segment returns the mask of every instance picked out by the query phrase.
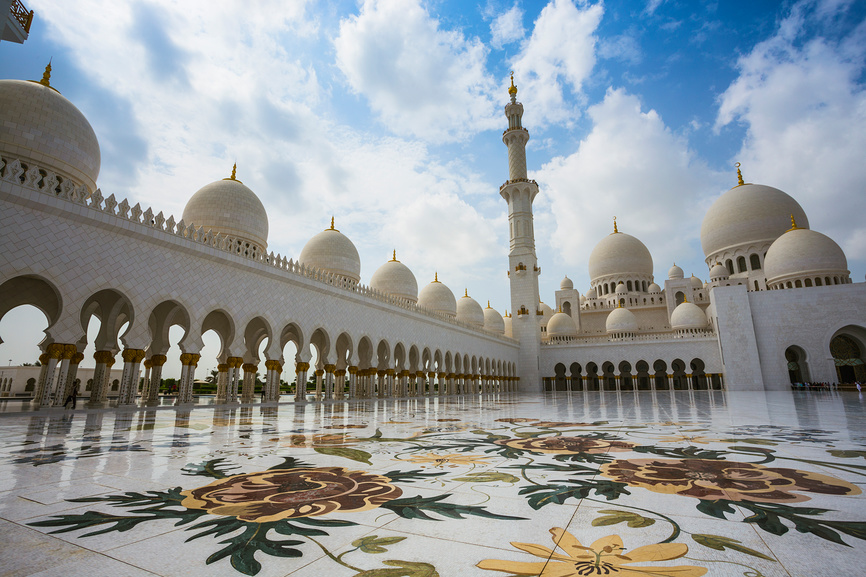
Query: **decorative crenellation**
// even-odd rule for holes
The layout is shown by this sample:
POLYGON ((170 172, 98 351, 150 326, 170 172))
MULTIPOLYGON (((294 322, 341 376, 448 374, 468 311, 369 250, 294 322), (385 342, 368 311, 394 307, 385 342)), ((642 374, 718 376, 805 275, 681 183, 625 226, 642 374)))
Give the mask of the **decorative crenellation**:
MULTIPOLYGON (((33 165, 24 163, 19 160, 0 157, 0 179, 88 208, 98 213, 111 215, 121 220, 131 222, 195 244, 202 245, 274 268, 289 274, 302 277, 365 297, 474 331, 483 333, 508 341, 516 341, 508 337, 458 320, 443 313, 420 306, 403 298, 385 293, 342 276, 302 264, 272 251, 266 254, 261 246, 246 240, 217 232, 182 220, 176 221, 172 214, 167 219, 161 211, 155 215, 152 208, 142 209, 140 202, 131 207, 127 199, 118 201, 112 193, 107 199, 99 188, 89 194, 87 187, 33 165)), ((520 182, 536 182, 528 179, 519 179, 505 183, 520 182)))

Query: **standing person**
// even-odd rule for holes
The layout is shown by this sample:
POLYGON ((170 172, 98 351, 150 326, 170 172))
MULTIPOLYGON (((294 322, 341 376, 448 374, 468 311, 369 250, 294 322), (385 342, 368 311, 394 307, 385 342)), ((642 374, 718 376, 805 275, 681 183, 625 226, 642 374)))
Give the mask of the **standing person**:
POLYGON ((856 387, 858 391, 858 393, 861 392, 861 384, 858 382, 856 382, 856 387))
POLYGON ((79 386, 78 382, 76 381, 73 386, 72 390, 65 400, 64 407, 65 409, 71 400, 73 411, 76 407, 76 403, 79 386))

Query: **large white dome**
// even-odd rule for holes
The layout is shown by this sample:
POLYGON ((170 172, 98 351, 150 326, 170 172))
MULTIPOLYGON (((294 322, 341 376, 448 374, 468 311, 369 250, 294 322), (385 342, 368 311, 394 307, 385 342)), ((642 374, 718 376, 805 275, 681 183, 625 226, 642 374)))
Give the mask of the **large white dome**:
POLYGON ((633 236, 620 232, 614 232, 602 239, 594 248, 589 259, 589 273, 592 281, 604 277, 612 275, 652 275, 653 269, 653 262, 650 252, 642 242, 633 236))
POLYGON ((86 186, 91 193, 95 190, 101 163, 100 148, 94 131, 84 115, 68 100, 49 85, 50 64, 41 82, 13 80, 0 80, 0 151, 7 160, 19 159, 26 164, 32 163, 61 177, 86 186))
POLYGON ((565 313, 561 312, 557 312, 549 321, 547 327, 547 333, 549 338, 572 338, 577 336, 578 332, 576 326, 572 317, 565 313))
POLYGON ((438 281, 438 274, 431 283, 426 286, 420 291, 418 299, 418 306, 432 310, 456 318, 457 314, 457 302, 451 290, 444 284, 438 281))
POLYGON ((480 304, 468 295, 468 288, 464 296, 459 299, 456 304, 457 318, 458 320, 480 328, 484 327, 485 319, 485 314, 480 304))
POLYGON ((822 233, 808 229, 794 228, 782 235, 770 246, 765 258, 765 271, 768 285, 797 278, 808 277, 842 276, 847 278, 850 273, 848 269, 846 256, 837 243, 822 233))
POLYGON ((638 330, 638 324, 637 319, 631 311, 623 307, 619 307, 610 312, 606 320, 606 332, 609 334, 635 334, 638 330))
POLYGON ((488 301, 488 306, 483 310, 484 318, 484 329, 499 334, 505 334, 505 322, 504 317, 499 314, 495 309, 491 308, 488 301))
POLYGON ((267 247, 267 240, 269 227, 267 214, 263 205, 254 192, 234 177, 236 169, 233 169, 231 177, 213 182, 199 189, 190 199, 185 206, 182 217, 187 225, 193 224, 197 227, 203 227, 205 231, 212 229, 215 233, 219 232, 224 236, 230 236, 255 243, 264 251, 267 247))
POLYGON ((704 254, 711 261, 720 260, 715 257, 721 253, 733 251, 738 248, 771 243, 790 227, 790 219, 792 214, 801 227, 808 228, 808 221, 805 213, 797 201, 783 191, 769 186, 753 184, 744 184, 733 188, 718 198, 706 213, 701 226, 701 242, 704 254))
POLYGON ((675 330, 705 329, 709 323, 706 315, 702 309, 695 304, 687 301, 686 300, 674 309, 671 315, 671 328, 675 330))
POLYGON ((334 221, 332 217, 331 227, 317 234, 308 241, 302 250, 298 261, 305 266, 320 269, 349 279, 355 282, 360 281, 360 259, 357 249, 351 241, 338 230, 334 228, 334 221))
POLYGON ((396 259, 396 250, 391 260, 385 263, 376 270, 371 278, 370 284, 371 288, 406 300, 414 303, 418 301, 418 288, 417 281, 414 275, 408 267, 396 259))

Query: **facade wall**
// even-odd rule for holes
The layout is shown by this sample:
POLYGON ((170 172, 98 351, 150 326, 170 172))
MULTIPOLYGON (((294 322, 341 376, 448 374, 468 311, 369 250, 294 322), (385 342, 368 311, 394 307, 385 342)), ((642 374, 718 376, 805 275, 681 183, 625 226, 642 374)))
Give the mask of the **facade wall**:
MULTIPOLYGON (((34 395, 41 368, 37 366, 12 366, 0 368, 0 398, 30 397, 34 395), (28 387, 32 384, 33 388, 28 387)), ((89 398, 91 392, 87 387, 88 380, 92 380, 95 368, 78 368, 76 378, 81 381, 78 398, 89 398)), ((119 386, 122 375, 122 369, 111 369, 108 397, 116 396, 119 390, 119 386)), ((59 366, 54 370, 59 373, 59 366)))

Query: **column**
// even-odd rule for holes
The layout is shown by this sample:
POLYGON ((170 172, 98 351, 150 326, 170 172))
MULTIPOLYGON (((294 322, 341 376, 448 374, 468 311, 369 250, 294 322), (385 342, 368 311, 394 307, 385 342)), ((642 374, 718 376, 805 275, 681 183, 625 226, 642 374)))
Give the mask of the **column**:
POLYGON ((346 369, 339 369, 334 372, 335 398, 340 399, 345 399, 345 381, 346 369))
POLYGON ((257 371, 257 365, 250 363, 243 363, 242 368, 244 373, 241 396, 241 403, 251 403, 254 401, 255 391, 255 375, 257 371))
POLYGON ((113 354, 107 359, 103 383, 101 387, 101 396, 99 400, 100 403, 107 403, 111 385, 111 370, 116 361, 116 356, 113 354))
POLYGON ((96 361, 88 406, 93 406, 101 402, 102 394, 102 390, 104 386, 108 360, 113 358, 111 351, 97 351, 93 354, 96 361))
POLYGON ((46 407, 50 405, 51 399, 50 395, 54 387, 57 364, 60 360, 63 354, 63 344, 53 343, 47 347, 47 354, 48 358, 46 363, 44 363, 46 374, 40 397, 33 400, 41 407, 46 407))
POLYGON ((54 393, 53 406, 62 406, 65 399, 65 388, 72 357, 77 353, 77 347, 72 344, 64 344, 61 352, 60 363, 60 371, 54 383, 54 393))
POLYGON ((215 403, 225 403, 227 399, 228 379, 229 365, 226 363, 219 363, 217 367, 218 374, 217 381, 217 389, 215 403))
POLYGON ((41 399, 47 374, 47 367, 49 356, 46 352, 39 356, 40 371, 36 387, 32 401, 39 403, 41 399))
POLYGON ((437 393, 440 397, 445 394, 445 390, 447 386, 447 382, 446 380, 447 374, 443 372, 439 372, 437 376, 438 376, 438 388, 437 393))
POLYGON ((140 397, 142 401, 146 401, 149 396, 149 391, 151 380, 152 361, 150 359, 146 359, 143 363, 144 370, 143 381, 141 389, 141 393, 140 397))
POLYGON ((265 365, 266 369, 265 400, 267 402, 279 401, 280 395, 280 377, 282 370, 282 364, 277 360, 266 360, 265 365))
MULTIPOLYGON (((77 348, 76 351, 71 357, 69 361, 68 370, 64 385, 62 391, 60 404, 63 405, 66 399, 72 392, 77 376, 77 372, 79 367, 79 363, 84 359, 83 353, 77 352, 77 348)), ((79 393, 81 392, 79 388, 79 393)))
POLYGON ((316 369, 314 373, 315 377, 315 400, 322 400, 322 392, 323 383, 324 369, 316 369))
POLYGON ((325 372, 324 377, 324 400, 330 400, 335 397, 334 372, 336 370, 336 366, 332 364, 325 364, 323 367, 325 372))
POLYGON ((142 393, 142 399, 145 404, 150 405, 159 405, 159 393, 161 386, 163 366, 167 360, 166 355, 154 354, 149 361, 151 364, 151 369, 149 379, 149 383, 146 397, 142 393))
POLYGON ((387 385, 385 377, 387 374, 387 370, 377 370, 374 374, 377 378, 376 384, 377 396, 379 398, 384 398, 386 394, 387 385))
POLYGON ((347 370, 349 375, 349 397, 353 399, 358 397, 357 382, 358 366, 349 366, 347 370))
POLYGON ((141 362, 145 356, 145 350, 128 348, 123 351, 122 356, 124 364, 119 392, 118 405, 134 404, 138 387, 138 380, 141 362))
POLYGON ((227 388, 227 403, 238 403, 238 387, 240 375, 240 370, 243 364, 243 359, 240 357, 227 357, 227 363, 229 366, 227 388))
POLYGON ((307 372, 310 367, 309 363, 299 362, 296 365, 296 381, 295 402, 304 402, 306 393, 307 372))
POLYGON ((200 358, 200 354, 190 353, 185 353, 181 355, 182 369, 182 373, 178 396, 174 405, 190 404, 193 402, 193 398, 195 374, 195 369, 200 358))

